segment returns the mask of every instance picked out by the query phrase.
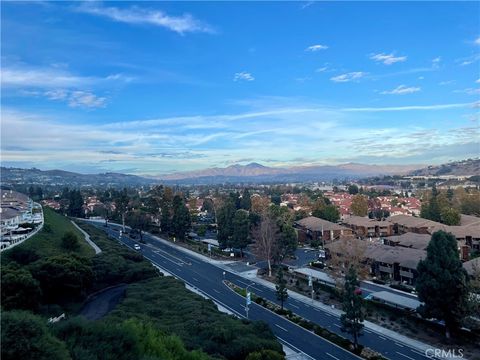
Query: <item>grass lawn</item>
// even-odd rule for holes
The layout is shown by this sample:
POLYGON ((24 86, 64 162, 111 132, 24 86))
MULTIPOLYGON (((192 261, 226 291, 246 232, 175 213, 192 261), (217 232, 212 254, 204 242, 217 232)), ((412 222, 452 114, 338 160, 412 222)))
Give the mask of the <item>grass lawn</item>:
POLYGON ((61 240, 63 236, 67 231, 71 231, 78 237, 80 246, 76 253, 79 255, 90 257, 95 255, 95 252, 85 240, 83 235, 71 222, 68 218, 58 214, 48 207, 43 207, 45 226, 41 231, 16 247, 33 250, 41 257, 45 257, 57 255, 69 252, 61 247, 61 240))

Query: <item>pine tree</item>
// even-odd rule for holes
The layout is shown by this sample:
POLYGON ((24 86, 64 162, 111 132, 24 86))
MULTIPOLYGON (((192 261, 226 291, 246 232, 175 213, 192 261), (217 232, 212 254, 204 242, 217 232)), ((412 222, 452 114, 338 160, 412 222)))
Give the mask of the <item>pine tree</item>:
POLYGON ((232 246, 241 250, 241 254, 243 258, 243 249, 248 245, 249 241, 250 226, 249 215, 247 211, 241 209, 236 211, 233 221, 233 227, 232 246))
POLYGON ((277 274, 277 278, 276 293, 277 298, 281 303, 281 308, 283 311, 284 302, 287 300, 288 296, 288 292, 286 287, 287 281, 284 279, 283 268, 281 265, 280 268, 277 274))
POLYGON ((457 329, 468 312, 468 295, 469 297, 468 284, 469 278, 459 258, 456 239, 452 234, 442 231, 438 231, 433 234, 430 242, 427 248, 427 257, 423 260, 419 262, 417 269, 418 273, 418 277, 416 281, 416 288, 419 300, 425 304, 420 307, 419 312, 426 318, 434 318, 445 321, 446 338, 450 338, 451 331, 457 329))
POLYGON ((183 199, 179 195, 175 195, 173 202, 173 206, 172 227, 176 237, 181 241, 185 240, 185 236, 186 232, 190 229, 191 225, 191 220, 189 211, 185 204, 183 199))
POLYGON ((352 335, 354 340, 354 349, 358 350, 358 337, 360 336, 363 326, 364 316, 364 312, 362 308, 362 303, 361 290, 358 288, 359 284, 356 271, 354 267, 350 267, 345 277, 345 280, 343 292, 343 308, 344 314, 341 315, 341 321, 343 329, 352 335))

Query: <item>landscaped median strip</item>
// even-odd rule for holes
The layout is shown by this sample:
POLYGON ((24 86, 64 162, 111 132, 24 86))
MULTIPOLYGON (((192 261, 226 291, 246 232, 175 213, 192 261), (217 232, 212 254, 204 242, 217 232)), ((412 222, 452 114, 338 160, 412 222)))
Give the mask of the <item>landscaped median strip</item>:
MULTIPOLYGON (((267 309, 308 330, 313 332, 317 335, 365 359, 370 360, 386 360, 382 355, 369 348, 360 345, 361 353, 353 352, 353 345, 351 341, 320 326, 293 313, 291 310, 283 309, 278 305, 251 292, 251 301, 267 309)), ((246 289, 239 286, 225 279, 224 284, 230 288, 242 297, 246 297, 246 289)))

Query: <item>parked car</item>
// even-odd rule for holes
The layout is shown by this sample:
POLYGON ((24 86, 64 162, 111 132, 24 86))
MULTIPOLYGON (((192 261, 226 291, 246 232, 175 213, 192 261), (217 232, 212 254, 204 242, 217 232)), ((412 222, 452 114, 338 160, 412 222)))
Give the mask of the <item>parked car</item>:
POLYGON ((141 249, 140 245, 139 244, 135 244, 134 247, 135 250, 140 251, 141 249))

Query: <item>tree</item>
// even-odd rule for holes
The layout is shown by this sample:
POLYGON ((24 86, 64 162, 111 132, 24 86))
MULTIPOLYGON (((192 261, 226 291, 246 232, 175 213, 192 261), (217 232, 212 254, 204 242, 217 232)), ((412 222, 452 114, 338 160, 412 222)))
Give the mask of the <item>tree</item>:
POLYGON ((173 199, 173 191, 170 187, 165 187, 162 197, 161 214, 161 229, 164 233, 168 233, 172 230, 172 226, 173 204, 172 205, 173 199))
POLYGON ((273 261, 279 235, 278 232, 278 226, 276 220, 273 215, 270 211, 267 211, 262 214, 260 223, 254 230, 255 245, 254 250, 259 258, 260 258, 267 262, 268 266, 269 276, 270 278, 272 275, 272 269, 271 265, 272 261, 273 261))
POLYGON ((284 302, 287 300, 288 296, 288 292, 286 287, 287 283, 286 279, 284 277, 283 268, 281 265, 278 272, 277 273, 276 295, 278 301, 279 300, 281 304, 281 308, 283 311, 284 302))
POLYGON ((63 236, 61 240, 61 245, 65 250, 70 251, 75 251, 79 249, 80 245, 78 238, 72 231, 67 231, 63 236))
POLYGON ((138 231, 139 233, 141 243, 143 240, 143 234, 147 229, 149 221, 147 216, 144 212, 140 210, 135 210, 137 211, 130 212, 128 218, 128 223, 131 228, 138 231))
POLYGON ((358 216, 364 217, 367 216, 368 210, 368 203, 366 197, 362 195, 355 195, 352 200, 351 206, 350 209, 353 215, 358 216))
POLYGON ((250 226, 249 215, 246 210, 241 209, 236 211, 233 221, 233 229, 232 242, 232 246, 241 250, 241 255, 243 258, 243 249, 248 245, 249 241, 250 226))
POLYGON ((447 225, 460 225, 461 218, 460 213, 456 209, 449 207, 450 208, 446 208, 442 209, 441 214, 442 223, 446 224, 447 225))
POLYGON ((337 222, 340 218, 340 214, 338 208, 334 205, 326 205, 319 209, 315 209, 312 213, 312 217, 313 216, 332 222, 337 222))
POLYGON ((223 206, 218 209, 217 214, 217 228, 218 232, 217 237, 221 248, 226 248, 231 246, 231 238, 233 235, 234 229, 233 224, 233 220, 235 216, 236 208, 233 201, 231 199, 227 199, 223 206))
POLYGON ((335 270, 331 272, 331 276, 335 279, 336 285, 340 288, 345 276, 347 270, 353 268, 358 276, 361 280, 366 279, 369 273, 369 267, 365 261, 365 254, 367 247, 367 242, 354 238, 348 238, 344 237, 329 245, 329 255, 330 253, 329 265, 335 270))
POLYGON ((9 266, 2 268, 1 285, 1 299, 2 307, 6 310, 14 309, 37 310, 41 302, 41 295, 42 295, 39 282, 33 278, 30 272, 27 269, 9 266))
POLYGON ((343 294, 342 309, 344 312, 341 317, 342 328, 353 336, 354 349, 358 350, 358 338, 360 335, 363 327, 364 313, 362 306, 362 301, 361 290, 358 288, 359 282, 357 278, 357 274, 354 268, 350 267, 345 277, 345 280, 343 294))
POLYGON ((41 360, 66 360, 71 358, 64 343, 60 341, 48 332, 47 326, 45 320, 28 312, 22 311, 6 311, 2 312, 1 323, 1 356, 2 360, 32 359, 41 360))
POLYGON ((281 222, 279 225, 280 232, 277 240, 277 245, 275 248, 274 260, 277 262, 280 262, 286 257, 294 254, 298 244, 297 233, 291 224, 287 222, 281 222))
POLYGON ((355 184, 351 184, 350 186, 349 184, 348 190, 349 194, 355 195, 358 194, 359 190, 358 186, 355 184))
POLYGON ((93 280, 93 274, 90 261, 86 258, 81 257, 74 254, 65 254, 47 258, 39 261, 34 268, 33 276, 39 281, 45 300, 50 303, 60 303, 65 300, 77 300, 83 298, 89 290, 93 280))
POLYGON ((271 202, 276 205, 280 205, 281 201, 281 196, 278 194, 272 194, 271 197, 271 202))
POLYGON ((179 195, 175 195, 173 202, 173 209, 172 226, 175 236, 181 241, 185 240, 185 236, 187 232, 191 226, 191 220, 189 211, 185 204, 183 200, 179 195))
POLYGON ((251 208, 252 204, 251 199, 251 195, 248 189, 246 188, 245 188, 242 194, 241 200, 240 204, 242 209, 249 211, 251 208))
POLYGON ((450 338, 451 331, 458 328, 463 318, 466 316, 468 308, 468 276, 459 258, 456 239, 452 234, 442 231, 438 231, 433 234, 430 242, 427 248, 427 255, 425 259, 420 261, 417 267, 418 277, 416 281, 416 288, 419 300, 425 304, 419 307, 419 312, 426 318, 436 318, 445 322, 446 338, 450 338))
POLYGON ((213 216, 215 216, 215 206, 213 200, 210 198, 205 198, 203 202, 202 209, 202 211, 206 211, 213 216))

